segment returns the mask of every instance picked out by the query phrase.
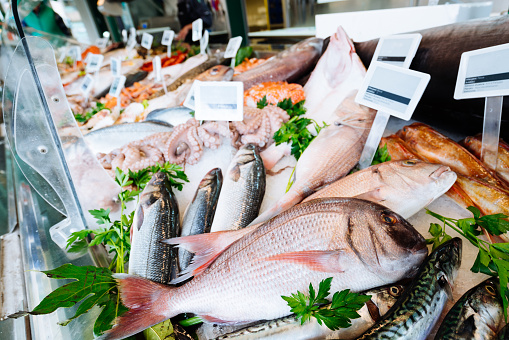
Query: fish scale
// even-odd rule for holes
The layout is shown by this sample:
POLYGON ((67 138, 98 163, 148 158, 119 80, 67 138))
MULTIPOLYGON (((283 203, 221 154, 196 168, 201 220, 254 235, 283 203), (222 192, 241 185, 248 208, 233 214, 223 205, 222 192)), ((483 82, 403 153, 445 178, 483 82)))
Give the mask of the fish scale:
POLYGON ((447 289, 452 285, 456 277, 461 261, 461 242, 460 238, 454 238, 434 251, 420 268, 420 272, 406 292, 391 309, 381 321, 376 324, 356 340, 381 339, 417 340, 425 339, 438 319, 448 299, 447 289))

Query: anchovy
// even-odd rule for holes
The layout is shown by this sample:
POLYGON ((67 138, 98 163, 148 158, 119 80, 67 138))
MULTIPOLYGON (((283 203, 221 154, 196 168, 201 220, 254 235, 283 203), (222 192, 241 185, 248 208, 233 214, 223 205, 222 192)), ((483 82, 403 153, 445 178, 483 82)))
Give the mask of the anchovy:
POLYGON ((356 340, 380 339, 417 340, 425 340, 438 319, 446 303, 448 298, 452 298, 451 288, 457 275, 461 262, 461 250, 462 242, 460 238, 455 238, 435 249, 421 266, 418 274, 408 289, 381 321, 376 324, 356 340))
MULTIPOLYGON (((263 339, 293 340, 306 339, 322 339, 336 337, 340 337, 343 339, 350 339, 358 336, 376 322, 395 304, 397 300, 404 292, 405 286, 399 285, 393 285, 373 289, 363 292, 362 294, 370 295, 371 299, 358 311, 360 318, 351 320, 352 326, 334 331, 318 323, 315 319, 310 320, 302 325, 300 321, 294 314, 274 320, 257 323, 230 333, 217 336, 215 340, 225 340, 236 339, 240 340, 263 339)), ((208 328, 215 329, 221 329, 221 326, 208 328)))
POLYGON ((178 237, 180 233, 179 212, 177 202, 171 188, 166 174, 158 171, 151 179, 141 194, 140 202, 136 210, 131 229, 132 236, 131 253, 129 263, 129 273, 138 275, 159 283, 168 283, 179 274, 177 249, 159 242, 163 239, 178 237))
MULTIPOLYGON (((216 209, 220 191, 222 186, 223 179, 221 169, 215 168, 206 174, 200 183, 193 199, 185 211, 182 224, 182 231, 181 236, 185 236, 201 234, 210 232, 210 230, 216 209)), ((181 270, 187 268, 193 256, 193 254, 183 249, 179 249, 179 262, 181 270)))
POLYGON ((499 327, 502 321, 503 311, 502 301, 498 293, 499 287, 499 283, 497 279, 489 278, 465 293, 456 303, 447 314, 434 339, 455 340, 483 339, 487 340, 496 338, 496 331, 499 327))
POLYGON ((255 145, 251 144, 247 144, 239 149, 228 168, 223 187, 219 199, 211 231, 236 230, 244 228, 255 219, 258 214, 265 193, 266 175, 263 162, 255 145))

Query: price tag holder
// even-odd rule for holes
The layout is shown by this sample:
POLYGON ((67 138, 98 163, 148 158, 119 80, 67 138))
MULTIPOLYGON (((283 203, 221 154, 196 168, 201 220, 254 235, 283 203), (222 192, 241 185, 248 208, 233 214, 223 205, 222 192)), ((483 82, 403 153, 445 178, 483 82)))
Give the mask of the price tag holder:
POLYGON ((155 82, 161 82, 162 79, 161 74, 161 59, 159 56, 155 56, 152 62, 153 64, 153 69, 155 73, 154 80, 155 78, 155 82))
POLYGON ((410 119, 430 79, 428 74, 406 69, 399 67, 378 62, 374 62, 370 66, 363 83, 357 94, 355 101, 360 104, 367 106, 378 111, 369 134, 359 162, 360 168, 363 169, 369 167, 373 158, 388 121, 391 115, 404 120, 410 119))
POLYGON ((167 46, 167 53, 168 57, 171 57, 171 47, 175 34, 176 33, 172 30, 165 30, 163 33, 161 44, 167 46))
POLYGON ((244 87, 242 82, 218 82, 209 81, 205 82, 195 83, 194 87, 195 97, 195 119, 200 120, 229 121, 239 121, 243 120, 243 109, 244 105, 243 98, 243 93, 244 87))
POLYGON ((131 27, 129 31, 130 33, 130 39, 132 39, 136 40, 136 28, 132 27, 131 27))
POLYGON ((149 50, 150 50, 153 42, 153 37, 152 35, 147 33, 143 33, 141 42, 141 46, 146 49, 149 50))
POLYGON ((412 61, 415 55, 419 45, 422 39, 422 35, 417 33, 418 34, 410 34, 396 35, 380 38, 379 42, 376 49, 371 62, 381 62, 405 68, 409 68, 412 61))
POLYGON ((69 47, 61 47, 63 48, 59 49, 61 52, 59 59, 59 62, 60 64, 64 62, 65 59, 69 52, 69 47))
POLYGON ((117 106, 120 110, 120 95, 121 91, 125 84, 126 78, 124 75, 115 77, 110 88, 109 93, 112 96, 117 98, 117 106))
POLYGON ((197 41, 201 39, 203 34, 203 20, 200 18, 199 18, 192 23, 192 41, 197 41))
POLYGON ((104 37, 96 40, 95 45, 101 49, 103 49, 107 47, 109 41, 109 37, 104 37))
POLYGON ((183 106, 187 107, 192 110, 195 110, 195 85, 201 81, 195 80, 190 90, 187 95, 185 100, 183 104, 183 106))
POLYGON ((208 45, 209 39, 209 32, 207 31, 205 31, 201 39, 200 40, 200 52, 201 54, 205 54, 207 53, 206 50, 208 45))
MULTIPOLYGON (((81 50, 79 46, 72 46, 74 47, 70 47, 67 52, 67 56, 69 56, 73 61, 75 63, 82 60, 81 55, 81 50)), ((65 58, 64 59, 65 61, 65 58)))
POLYGON ((509 95, 509 64, 507 61, 509 57, 509 44, 505 44, 462 53, 454 95, 454 99, 486 98, 483 127, 483 132, 481 152, 481 161, 496 169, 498 161, 498 150, 503 99, 503 96, 509 95))
POLYGON ((84 96, 87 97, 93 87, 94 79, 91 75, 87 74, 84 78, 81 84, 80 89, 84 96))
POLYGON ((111 58, 110 68, 114 76, 119 76, 122 74, 121 71, 121 60, 118 58, 111 58))
POLYGON ((240 36, 236 36, 238 37, 230 38, 229 42, 225 51, 224 58, 232 58, 231 64, 231 68, 235 66, 235 58, 237 54, 237 52, 240 47, 242 42, 242 37, 240 36))
POLYGON ((100 70, 104 57, 103 55, 99 54, 93 54, 89 53, 88 58, 88 63, 86 68, 86 72, 89 73, 94 73, 100 70))
POLYGON ((133 49, 134 49, 135 45, 136 47, 137 42, 135 37, 131 37, 133 38, 130 38, 128 44, 127 43, 127 48, 129 51, 133 49))
POLYGON ((123 29, 122 32, 122 40, 124 44, 127 44, 128 40, 128 35, 127 30, 123 29))

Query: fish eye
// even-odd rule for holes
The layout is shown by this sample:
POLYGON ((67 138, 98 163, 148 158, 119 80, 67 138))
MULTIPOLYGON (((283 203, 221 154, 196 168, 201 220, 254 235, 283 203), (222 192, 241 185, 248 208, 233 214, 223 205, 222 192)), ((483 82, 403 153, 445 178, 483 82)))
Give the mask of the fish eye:
POLYGON ((217 69, 216 67, 212 69, 210 73, 212 74, 210 75, 214 75, 218 73, 218 67, 217 69))
POLYGON ((401 293, 401 291, 400 287, 396 286, 391 286, 389 289, 389 294, 394 297, 399 297, 401 293))
POLYGON ((382 213, 381 217, 382 221, 390 225, 392 225, 396 224, 397 220, 397 218, 388 214, 384 213, 382 213))
POLYGON ((412 166, 417 164, 417 161, 413 160, 407 160, 402 163, 407 166, 412 166))
POLYGON ((438 283, 441 287, 445 287, 443 286, 447 285, 447 279, 445 275, 443 274, 441 274, 438 278, 438 283))
POLYGON ((493 296, 496 296, 497 294, 495 287, 494 287, 491 285, 487 285, 485 288, 488 293, 493 296))

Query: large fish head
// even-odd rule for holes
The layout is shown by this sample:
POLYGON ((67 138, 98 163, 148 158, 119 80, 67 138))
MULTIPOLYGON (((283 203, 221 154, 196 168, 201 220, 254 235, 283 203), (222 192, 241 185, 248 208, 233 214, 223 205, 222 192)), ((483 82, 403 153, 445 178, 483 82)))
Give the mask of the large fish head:
POLYGON ((421 123, 416 122, 410 125, 404 127, 398 131, 397 135, 413 148, 416 150, 419 150, 419 146, 423 143, 429 142, 430 139, 436 139, 436 135, 433 130, 428 125, 421 123))
POLYGON ((168 193, 170 189, 169 182, 166 174, 162 172, 157 172, 152 177, 149 182, 145 187, 140 195, 140 200, 135 212, 131 229, 131 235, 132 241, 135 239, 136 235, 141 229, 145 221, 149 220, 152 211, 156 210, 156 206, 160 205, 164 194, 168 193))
POLYGON ((265 171, 263 166, 263 162, 260 156, 256 146, 252 144, 246 144, 240 148, 234 157, 230 166, 228 170, 228 175, 232 180, 236 182, 242 177, 243 169, 250 168, 254 166, 259 167, 259 171, 265 171))
POLYGON ((453 284, 456 278, 461 264, 462 244, 462 239, 455 237, 437 248, 429 255, 428 261, 432 262, 437 270, 437 273, 435 278, 443 289, 447 291, 449 296, 452 297, 452 290, 453 284))
POLYGON ((455 183, 457 176, 449 167, 438 164, 432 164, 418 160, 404 160, 384 163, 372 167, 373 175, 379 177, 378 180, 382 185, 378 189, 377 193, 380 197, 379 203, 396 211, 405 218, 410 217, 442 195, 455 183))
POLYGON ((195 80, 206 81, 229 81, 233 78, 234 70, 233 68, 223 65, 217 65, 212 67, 198 76, 195 80))
POLYGON ((386 286, 372 289, 364 293, 366 294, 371 296, 370 300, 366 303, 370 316, 374 322, 378 322, 381 318, 396 302, 402 295, 406 287, 398 284, 386 286))
POLYGON ((422 235, 408 222, 398 214, 382 205, 359 199, 351 199, 356 208, 349 220, 349 225, 347 238, 351 247, 366 268, 388 284, 405 278, 414 276, 427 254, 426 242, 422 235))
POLYGON ((222 172, 220 168, 215 168, 211 170, 203 177, 198 187, 198 190, 201 189, 212 186, 220 186, 222 183, 222 172))
POLYGON ((371 126, 376 115, 376 111, 370 108, 355 102, 355 97, 358 91, 353 89, 338 107, 334 111, 336 117, 333 125, 337 127, 346 126, 352 127, 357 129, 362 132, 362 131, 369 132, 368 130, 371 126))
POLYGON ((467 319, 475 319, 471 312, 473 311, 478 317, 483 322, 495 333, 496 333, 503 317, 503 305, 499 293, 498 294, 500 288, 498 279, 494 278, 490 278, 477 285, 474 289, 474 293, 469 298, 467 302, 468 306, 471 309, 467 315, 465 315, 467 323, 473 322, 467 319))

